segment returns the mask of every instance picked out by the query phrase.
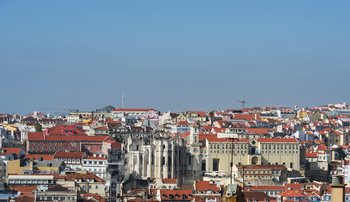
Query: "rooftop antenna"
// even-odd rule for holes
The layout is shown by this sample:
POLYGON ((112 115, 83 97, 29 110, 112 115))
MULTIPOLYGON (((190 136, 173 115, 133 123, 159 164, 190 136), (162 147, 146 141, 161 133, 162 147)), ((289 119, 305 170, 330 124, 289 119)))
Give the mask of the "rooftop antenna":
POLYGON ((234 100, 237 102, 241 102, 243 105, 243 110, 244 108, 244 104, 247 103, 244 99, 242 101, 238 100, 234 100))
POLYGON ((124 107, 124 92, 122 92, 122 110, 124 107))

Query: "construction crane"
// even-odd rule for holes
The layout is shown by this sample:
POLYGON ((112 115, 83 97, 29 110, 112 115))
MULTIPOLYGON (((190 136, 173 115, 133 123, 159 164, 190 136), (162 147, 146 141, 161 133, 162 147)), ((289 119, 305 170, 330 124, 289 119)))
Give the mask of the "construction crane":
POLYGON ((243 104, 243 110, 244 108, 244 104, 247 103, 244 99, 242 101, 238 100, 234 100, 237 102, 239 102, 243 104))
POLYGON ((39 109, 43 109, 56 110, 62 110, 69 111, 69 113, 73 112, 77 112, 80 110, 76 109, 70 109, 72 108, 68 109, 56 108, 47 108, 39 107, 39 109))

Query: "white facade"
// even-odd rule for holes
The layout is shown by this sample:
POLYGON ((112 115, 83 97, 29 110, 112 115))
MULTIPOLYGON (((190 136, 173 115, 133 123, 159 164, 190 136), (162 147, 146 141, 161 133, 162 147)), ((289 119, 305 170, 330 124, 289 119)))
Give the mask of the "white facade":
POLYGON ((106 180, 107 178, 106 167, 107 169, 107 160, 105 156, 100 154, 101 155, 96 155, 86 158, 85 157, 82 161, 82 170, 88 171, 88 172, 93 174, 101 178, 106 180))
POLYGON ((350 183, 350 165, 347 165, 343 166, 343 175, 344 175, 343 179, 344 183, 350 183))

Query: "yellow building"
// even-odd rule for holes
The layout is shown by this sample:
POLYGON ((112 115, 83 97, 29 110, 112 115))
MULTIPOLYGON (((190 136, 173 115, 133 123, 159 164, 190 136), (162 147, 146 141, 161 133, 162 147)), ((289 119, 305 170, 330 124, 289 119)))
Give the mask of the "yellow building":
POLYGON ((308 113, 306 111, 302 110, 303 111, 299 111, 297 114, 297 118, 302 118, 308 113))
POLYGON ((2 126, 6 127, 7 131, 13 131, 11 130, 15 131, 18 131, 18 129, 15 125, 11 124, 3 124, 2 126))
POLYGON ((39 160, 35 160, 27 158, 17 159, 18 160, 8 161, 7 163, 7 167, 6 171, 8 177, 8 174, 22 174, 43 173, 58 173, 65 169, 65 164, 63 161, 55 160, 43 160, 39 156, 39 160))
POLYGON ((186 117, 191 118, 189 119, 193 119, 201 123, 201 124, 205 122, 206 122, 207 117, 206 112, 202 111, 186 111, 186 117))
POLYGON ((203 141, 203 145, 201 149, 202 158, 200 163, 202 171, 224 173, 229 176, 232 171, 230 167, 231 159, 233 164, 242 165, 284 165, 289 170, 300 170, 300 151, 299 142, 295 139, 262 138, 254 139, 238 139, 233 140, 228 138, 218 138, 214 135, 200 135, 200 141, 203 141))
POLYGON ((59 174, 55 174, 55 179, 57 184, 61 185, 63 187, 72 187, 72 185, 81 193, 94 193, 98 194, 102 196, 106 196, 106 190, 105 185, 106 181, 90 173, 82 174, 84 173, 74 173, 70 174, 65 174, 63 175, 59 174))

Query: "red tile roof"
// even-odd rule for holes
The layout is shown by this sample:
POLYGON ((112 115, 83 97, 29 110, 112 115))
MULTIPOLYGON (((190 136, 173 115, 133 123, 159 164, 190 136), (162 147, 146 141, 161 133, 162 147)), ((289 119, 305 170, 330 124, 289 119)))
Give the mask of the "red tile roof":
POLYGON ((204 191, 211 190, 215 193, 218 193, 216 192, 220 191, 220 186, 219 188, 216 184, 209 181, 196 181, 195 186, 197 194, 200 190, 203 194, 204 193, 206 192, 204 191))
POLYGON ((103 126, 105 127, 100 127, 93 129, 96 130, 110 130, 106 127, 108 126, 103 126))
POLYGON ((162 182, 165 183, 177 183, 177 179, 176 179, 162 178, 162 182))
POLYGON ((305 153, 305 157, 308 158, 317 158, 318 152, 313 152, 309 151, 305 153))
POLYGON ((62 134, 66 135, 67 134, 66 131, 73 132, 73 134, 87 135, 85 133, 85 132, 76 128, 74 124, 73 126, 67 125, 61 125, 59 126, 54 126, 50 128, 47 128, 48 134, 53 135, 62 134))
POLYGON ((74 141, 106 141, 113 140, 111 141, 115 140, 109 136, 71 136, 53 135, 46 135, 45 137, 47 141, 74 141))
POLYGON ((204 111, 186 111, 186 114, 198 114, 198 117, 206 117, 206 112, 204 111))
POLYGON ((218 133, 224 133, 226 130, 226 128, 220 128, 214 127, 211 129, 218 133))
POLYGON ((67 181, 74 181, 76 179, 83 179, 85 180, 90 179, 94 179, 96 183, 97 182, 105 183, 106 181, 102 179, 91 173, 83 174, 77 173, 73 173, 75 174, 69 174, 63 175, 57 174, 53 174, 55 179, 65 179, 67 181))
POLYGON ((29 132, 28 135, 28 140, 33 141, 39 141, 44 140, 44 133, 42 132, 29 132))
POLYGON ((185 121, 181 121, 174 124, 175 125, 184 125, 189 126, 189 122, 185 121))
POLYGON ((303 184, 285 184, 285 187, 290 188, 293 190, 301 190, 301 189, 303 186, 303 184))
POLYGON ((279 195, 286 197, 304 197, 304 196, 300 194, 295 190, 286 190, 288 191, 280 192, 279 195))
POLYGON ((4 151, 2 152, 0 152, 0 155, 6 155, 10 153, 13 153, 17 155, 17 157, 22 149, 20 148, 0 148, 0 151, 4 151))
POLYGON ((259 115, 260 114, 234 114, 234 118, 232 119, 239 120, 244 120, 248 121, 255 120, 261 120, 261 119, 259 115))
POLYGON ((92 193, 80 193, 80 196, 84 199, 89 199, 93 198, 100 202, 106 202, 106 199, 99 195, 100 194, 92 193))
POLYGON ((37 186, 10 186, 8 187, 12 190, 20 191, 21 193, 20 197, 21 196, 35 196, 33 195, 32 195, 32 191, 34 191, 35 190, 37 186))

